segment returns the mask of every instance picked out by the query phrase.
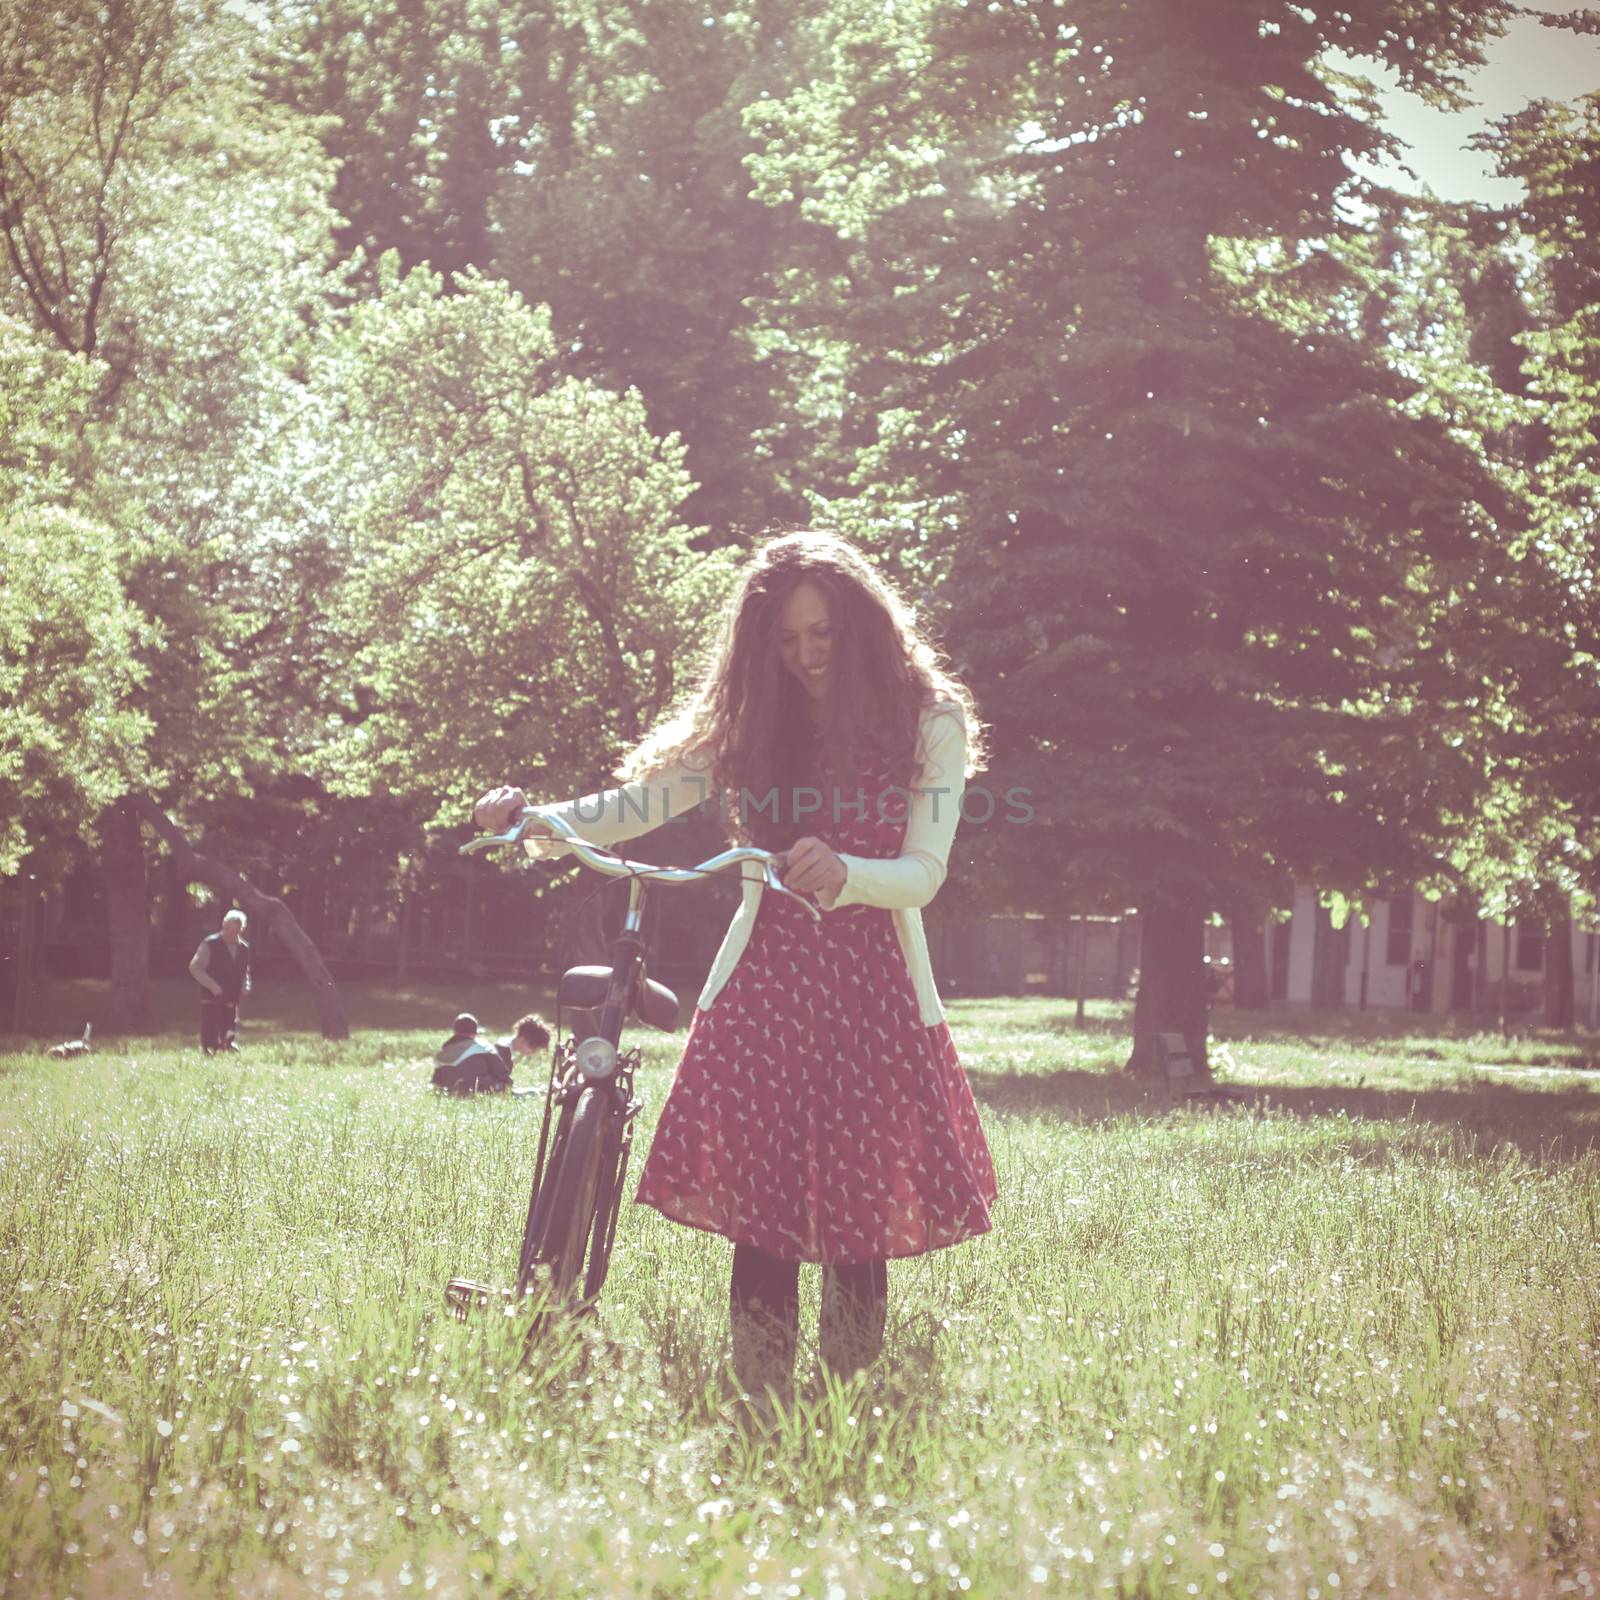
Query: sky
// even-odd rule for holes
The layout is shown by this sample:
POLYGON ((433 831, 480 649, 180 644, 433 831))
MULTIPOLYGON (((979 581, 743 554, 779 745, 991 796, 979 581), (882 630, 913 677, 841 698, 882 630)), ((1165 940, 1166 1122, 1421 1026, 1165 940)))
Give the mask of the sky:
MULTIPOLYGON (((1600 36, 1542 27, 1534 17, 1514 19, 1505 36, 1487 46, 1487 64, 1469 79, 1469 91, 1480 104, 1466 112, 1448 113, 1432 109, 1415 96, 1378 81, 1387 126, 1411 147, 1406 163, 1440 199, 1502 205, 1522 199, 1520 182, 1493 177, 1487 156, 1466 147, 1469 139, 1502 115, 1522 109, 1530 99, 1543 98, 1571 101, 1586 93, 1600 91, 1600 36)), ((1378 169, 1385 181, 1415 192, 1419 183, 1390 170, 1378 169)), ((1569 0, 1550 9, 1600 11, 1600 0, 1585 5, 1569 0)), ((1362 62, 1359 69, 1375 77, 1370 63, 1362 62)))

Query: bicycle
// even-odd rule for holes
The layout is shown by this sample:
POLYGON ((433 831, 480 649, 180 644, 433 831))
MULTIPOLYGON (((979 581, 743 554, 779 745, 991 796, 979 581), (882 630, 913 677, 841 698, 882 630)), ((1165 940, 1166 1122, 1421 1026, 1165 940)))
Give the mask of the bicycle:
POLYGON ((764 886, 799 902, 818 923, 822 913, 808 898, 784 885, 777 875, 778 855, 749 845, 728 849, 691 868, 669 868, 634 862, 584 841, 563 817, 530 807, 503 833, 483 836, 460 847, 465 854, 521 842, 530 822, 537 818, 585 865, 608 876, 629 878, 629 901, 622 928, 609 946, 609 966, 576 966, 562 973, 557 1006, 599 1015, 593 1030, 579 1041, 570 1035, 553 1050, 532 1186, 524 1227, 514 1290, 498 1290, 471 1279, 451 1278, 445 1296, 458 1317, 497 1298, 519 1302, 542 1288, 546 1302, 527 1333, 530 1342, 552 1312, 586 1313, 594 1309, 609 1269, 636 1120, 643 1105, 633 1090, 641 1047, 622 1048, 623 1027, 629 1015, 661 1031, 676 1031, 680 1007, 675 993, 646 975, 643 914, 650 883, 687 884, 754 860, 762 866, 764 886))

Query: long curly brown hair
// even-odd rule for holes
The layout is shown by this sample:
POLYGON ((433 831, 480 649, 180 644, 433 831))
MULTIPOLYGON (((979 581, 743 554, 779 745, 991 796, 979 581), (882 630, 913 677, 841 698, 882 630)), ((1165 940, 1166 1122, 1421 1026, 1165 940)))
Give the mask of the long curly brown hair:
POLYGON ((971 695, 920 630, 909 606, 854 546, 831 532, 805 531, 774 537, 760 548, 731 597, 721 634, 710 651, 689 705, 653 732, 620 769, 624 780, 644 779, 670 765, 685 763, 707 771, 710 791, 721 794, 734 838, 776 849, 791 844, 801 831, 825 832, 826 810, 812 823, 797 826, 791 797, 799 785, 846 785, 869 769, 908 789, 919 777, 919 724, 926 709, 943 704, 965 721, 968 777, 983 766, 983 730, 971 695), (826 597, 832 628, 826 733, 816 734, 802 687, 780 661, 778 631, 782 609, 799 584, 810 582, 826 597), (740 796, 764 796, 775 790, 780 798, 777 816, 736 802, 740 796))

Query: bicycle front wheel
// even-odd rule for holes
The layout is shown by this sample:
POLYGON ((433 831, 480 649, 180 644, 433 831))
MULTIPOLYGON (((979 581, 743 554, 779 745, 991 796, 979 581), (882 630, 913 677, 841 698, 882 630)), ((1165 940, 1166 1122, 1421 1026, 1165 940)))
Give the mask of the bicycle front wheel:
POLYGON ((618 1114, 609 1088, 587 1088, 579 1095, 558 1161, 552 1161, 546 1181, 549 1196, 541 1195, 539 1236, 535 1244, 533 1265, 547 1269, 552 1300, 566 1300, 580 1276, 587 1247, 593 1233, 597 1208, 602 1200, 609 1202, 609 1188, 603 1183, 613 1140, 618 1114))

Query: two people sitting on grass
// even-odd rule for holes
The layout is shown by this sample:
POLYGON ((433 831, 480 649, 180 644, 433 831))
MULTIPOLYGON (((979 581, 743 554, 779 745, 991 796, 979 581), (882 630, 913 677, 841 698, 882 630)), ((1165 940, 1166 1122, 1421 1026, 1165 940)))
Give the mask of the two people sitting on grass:
POLYGON ((530 1014, 521 1018, 505 1040, 490 1041, 480 1037, 478 1019, 465 1011, 455 1018, 450 1036, 436 1054, 432 1084, 438 1090, 454 1094, 505 1091, 511 1087, 515 1055, 536 1055, 548 1047, 552 1036, 548 1027, 538 1015, 530 1014))

